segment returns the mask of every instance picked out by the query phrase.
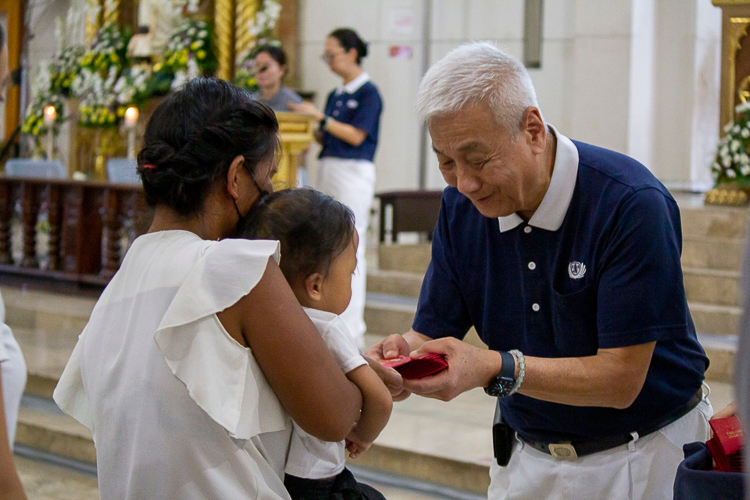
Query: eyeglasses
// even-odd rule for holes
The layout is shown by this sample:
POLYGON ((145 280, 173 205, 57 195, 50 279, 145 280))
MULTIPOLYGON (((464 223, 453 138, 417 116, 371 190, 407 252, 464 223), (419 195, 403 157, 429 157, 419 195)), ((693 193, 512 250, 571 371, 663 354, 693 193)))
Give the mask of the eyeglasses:
POLYGON ((336 53, 324 53, 321 57, 322 60, 328 64, 332 63, 337 56, 344 53, 345 52, 338 52, 336 53))

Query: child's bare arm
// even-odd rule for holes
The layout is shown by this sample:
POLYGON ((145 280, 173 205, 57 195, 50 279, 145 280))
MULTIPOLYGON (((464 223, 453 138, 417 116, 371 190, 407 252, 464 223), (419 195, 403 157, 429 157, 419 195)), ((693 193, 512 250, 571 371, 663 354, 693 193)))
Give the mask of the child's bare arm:
POLYGON ((363 365, 346 374, 347 378, 360 389, 363 399, 361 414, 353 433, 359 441, 370 443, 374 441, 386 425, 391 414, 393 402, 390 392, 373 369, 367 365, 363 365))

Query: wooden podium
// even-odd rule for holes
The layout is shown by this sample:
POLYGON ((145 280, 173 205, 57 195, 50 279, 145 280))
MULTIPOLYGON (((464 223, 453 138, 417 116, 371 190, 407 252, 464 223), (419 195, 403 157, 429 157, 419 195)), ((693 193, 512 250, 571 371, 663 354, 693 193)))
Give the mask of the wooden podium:
POLYGON ((273 178, 274 186, 276 190, 296 187, 296 172, 299 155, 305 151, 314 139, 314 128, 312 118, 306 115, 284 112, 277 112, 281 144, 281 157, 279 161, 277 174, 273 178))

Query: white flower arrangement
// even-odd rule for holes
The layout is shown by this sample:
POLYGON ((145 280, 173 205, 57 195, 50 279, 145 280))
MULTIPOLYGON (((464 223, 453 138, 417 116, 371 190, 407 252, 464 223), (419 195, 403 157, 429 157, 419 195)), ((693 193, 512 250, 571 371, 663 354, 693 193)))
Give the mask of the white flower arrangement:
POLYGON ((140 66, 135 66, 124 71, 113 87, 113 90, 116 96, 116 101, 120 106, 124 106, 132 104, 140 104, 150 97, 149 86, 149 81, 151 77, 151 68, 145 64, 140 66))
POLYGON ((57 113, 55 124, 59 124, 63 122, 65 118, 64 113, 64 107, 61 96, 54 89, 52 83, 52 78, 48 62, 44 61, 40 64, 39 71, 32 83, 32 98, 25 111, 21 132, 26 135, 35 136, 41 135, 47 131, 47 127, 44 123, 44 111, 45 107, 51 105, 55 107, 57 113))
POLYGON ((79 110, 80 114, 79 122, 82 126, 101 127, 115 126, 118 120, 117 111, 117 94, 114 88, 118 80, 118 69, 113 65, 109 70, 106 78, 102 77, 99 72, 93 71, 87 68, 82 69, 81 73, 73 80, 72 88, 75 94, 81 97, 79 110))
POLYGON ((750 187, 750 156, 748 152, 750 148, 750 102, 745 102, 735 106, 735 120, 727 124, 724 128, 725 135, 719 141, 715 158, 711 168, 712 174, 717 184, 725 182, 736 182, 742 187, 750 187))
POLYGON ((254 21, 249 22, 248 26, 248 30, 250 34, 256 37, 265 36, 274 29, 279 18, 281 9, 281 4, 276 0, 263 0, 263 7, 256 14, 254 21))
POLYGON ((189 57, 186 69, 177 71, 172 82, 171 89, 173 91, 179 90, 184 84, 191 80, 200 76, 201 72, 199 67, 195 59, 189 57))

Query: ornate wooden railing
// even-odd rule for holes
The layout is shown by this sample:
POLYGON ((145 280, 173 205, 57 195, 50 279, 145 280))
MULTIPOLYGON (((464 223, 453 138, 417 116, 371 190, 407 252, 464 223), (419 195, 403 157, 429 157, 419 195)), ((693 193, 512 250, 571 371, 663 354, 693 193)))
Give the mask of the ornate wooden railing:
POLYGON ((83 285, 106 285, 119 267, 122 257, 133 239, 147 230, 152 214, 147 206, 140 186, 95 182, 8 177, 0 174, 0 273, 31 276, 44 280, 68 282, 83 285))

